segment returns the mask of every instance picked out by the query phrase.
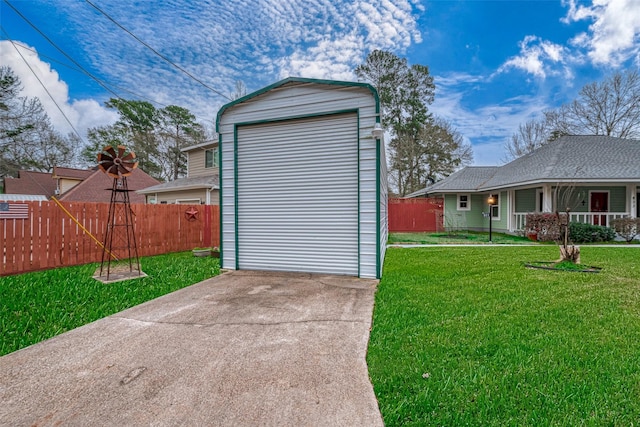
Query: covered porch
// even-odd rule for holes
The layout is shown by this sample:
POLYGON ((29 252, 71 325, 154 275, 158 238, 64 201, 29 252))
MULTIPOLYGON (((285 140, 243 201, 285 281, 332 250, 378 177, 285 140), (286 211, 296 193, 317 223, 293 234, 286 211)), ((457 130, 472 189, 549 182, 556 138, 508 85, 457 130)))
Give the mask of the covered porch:
POLYGON ((583 183, 570 186, 547 184, 534 187, 509 190, 510 210, 508 230, 515 233, 523 231, 526 226, 526 217, 528 213, 538 213, 564 211, 567 206, 570 210, 570 221, 605 226, 610 226, 612 220, 619 218, 633 217, 640 217, 640 207, 638 203, 640 196, 640 187, 635 183, 622 183, 617 185, 598 183, 583 183))

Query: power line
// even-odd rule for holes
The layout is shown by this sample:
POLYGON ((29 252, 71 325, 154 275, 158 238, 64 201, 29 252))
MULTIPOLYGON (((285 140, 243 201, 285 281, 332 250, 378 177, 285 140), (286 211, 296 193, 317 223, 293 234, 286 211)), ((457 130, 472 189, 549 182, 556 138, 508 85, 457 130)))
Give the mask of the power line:
MULTIPOLYGON (((13 42, 11 39, 8 39, 18 54, 22 59, 34 76, 38 81, 52 101, 64 118, 74 132, 80 140, 84 145, 85 142, 79 133, 73 125, 67 116, 44 84, 40 79, 26 59, 19 50, 17 46, 13 42)), ((8 36, 4 29, 5 28, 0 27, 3 33, 8 36)))
MULTIPOLYGON (((39 57, 48 59, 49 61, 54 62, 75 71, 85 75, 89 75, 81 69, 78 68, 41 53, 30 47, 19 42, 20 41, 12 40, 11 38, 6 32, 3 28, 7 40, 24 49, 32 52, 36 53, 39 57)), ((122 92, 125 92, 139 99, 145 100, 149 102, 157 105, 163 107, 167 107, 168 105, 139 94, 117 85, 110 85, 110 86, 122 92)), ((108 85, 104 80, 100 80, 103 84, 108 85)), ((123 99, 119 95, 118 98, 123 99)))
POLYGON ((124 31, 127 33, 137 41, 146 47, 150 50, 156 55, 168 63, 188 76, 195 81, 199 83, 206 88, 230 101, 232 100, 230 97, 213 88, 194 76, 188 71, 182 67, 178 65, 162 54, 149 45, 119 23, 113 18, 89 0, 85 0, 86 4, 87 3, 124 31))
POLYGON ((116 93, 107 86, 101 82, 101 80, 96 77, 88 71, 80 64, 76 61, 59 47, 27 18, 7 0, 3 0, 10 8, 26 22, 44 38, 54 47, 59 51, 68 59, 79 68, 84 71, 86 75, 90 77, 95 81, 102 87, 117 98, 122 99, 116 93))

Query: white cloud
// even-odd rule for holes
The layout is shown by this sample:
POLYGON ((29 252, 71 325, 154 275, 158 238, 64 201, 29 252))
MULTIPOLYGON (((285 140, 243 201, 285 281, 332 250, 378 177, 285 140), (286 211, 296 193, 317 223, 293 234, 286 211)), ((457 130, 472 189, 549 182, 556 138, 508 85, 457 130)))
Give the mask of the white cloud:
MULTIPOLYGON (((519 43, 520 49, 520 54, 510 58, 498 69, 498 73, 504 72, 510 69, 514 68, 522 70, 539 78, 544 79, 549 74, 559 74, 557 65, 564 65, 567 52, 566 48, 560 45, 547 41, 535 36, 528 35, 519 43)), ((563 66, 562 69, 566 71, 567 68, 563 66)))
MULTIPOLYGON (((378 48, 402 52, 412 43, 422 41, 413 11, 420 13, 421 8, 407 0, 364 0, 350 1, 320 0, 312 2, 304 0, 243 0, 211 3, 204 1, 174 0, 170 8, 156 2, 143 2, 137 5, 135 14, 120 5, 120 0, 106 0, 99 6, 117 21, 161 53, 224 94, 231 93, 236 80, 243 80, 251 92, 280 78, 291 76, 337 79, 352 79, 354 69, 370 50, 378 48)), ((74 31, 84 36, 78 41, 94 68, 107 75, 109 81, 156 99, 157 94, 168 94, 174 103, 193 109, 198 104, 206 104, 210 107, 193 111, 199 116, 210 116, 226 99, 203 88, 154 55, 101 15, 80 2, 67 4, 67 17, 73 21, 74 31)))
POLYGON ((564 3, 570 8, 562 22, 569 23, 587 20, 592 21, 588 32, 579 34, 572 39, 572 43, 576 46, 587 50, 587 54, 593 63, 599 65, 606 64, 617 67, 628 60, 633 60, 640 66, 640 2, 636 0, 594 0, 590 6, 578 5, 575 0, 569 0, 564 3))
MULTIPOLYGON (((346 80, 354 79, 353 69, 361 62, 369 51, 378 48, 402 53, 413 43, 422 42, 417 25, 417 14, 425 12, 419 0, 319 0, 312 2, 305 0, 239 0, 231 2, 200 0, 172 0, 169 5, 162 2, 137 2, 134 10, 122 6, 121 0, 104 0, 98 5, 102 10, 156 50, 223 95, 232 93, 236 80, 242 80, 251 92, 285 77, 292 76, 346 80)), ((120 96, 127 99, 138 98, 157 102, 159 106, 173 104, 189 108, 202 122, 211 123, 220 107, 230 100, 207 89, 157 56, 85 2, 65 2, 64 9, 54 0, 40 0, 57 13, 55 17, 64 22, 65 39, 55 39, 63 49, 94 74, 99 76, 120 96)), ((68 87, 47 64, 33 54, 30 60, 42 67, 47 79, 46 84, 74 125, 83 127, 115 120, 115 114, 88 100, 70 100, 68 87)), ((52 105, 37 91, 56 126, 65 131, 68 127, 52 105)), ((21 68, 19 75, 25 79, 29 73, 21 68)))
POLYGON ((496 165, 502 163, 506 156, 504 147, 505 143, 517 129, 520 124, 540 116, 541 112, 550 108, 543 98, 536 96, 521 96, 507 99, 499 104, 480 106, 476 108, 468 107, 464 100, 475 90, 478 84, 486 83, 486 78, 469 74, 459 73, 440 76, 434 76, 437 87, 437 95, 435 101, 430 109, 433 113, 451 122, 458 131, 471 143, 473 148, 475 165, 496 165))
POLYGON ((43 106, 56 130, 64 134, 74 131, 69 124, 69 121, 84 139, 87 128, 113 123, 117 117, 115 113, 101 106, 94 100, 70 100, 68 86, 64 81, 60 80, 58 73, 52 68, 50 64, 41 60, 34 49, 20 42, 12 43, 3 39, 0 43, 0 63, 10 67, 21 80, 23 88, 20 96, 36 97, 40 100, 43 106))

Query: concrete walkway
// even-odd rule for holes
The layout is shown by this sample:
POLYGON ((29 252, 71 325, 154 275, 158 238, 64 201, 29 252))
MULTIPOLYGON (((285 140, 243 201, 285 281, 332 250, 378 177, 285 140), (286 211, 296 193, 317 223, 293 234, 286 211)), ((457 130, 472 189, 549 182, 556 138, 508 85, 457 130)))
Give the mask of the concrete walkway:
POLYGON ((232 271, 66 333, 54 338, 0 358, 0 426, 175 426, 382 426, 382 420, 369 378, 365 359, 377 281, 338 276, 232 271))

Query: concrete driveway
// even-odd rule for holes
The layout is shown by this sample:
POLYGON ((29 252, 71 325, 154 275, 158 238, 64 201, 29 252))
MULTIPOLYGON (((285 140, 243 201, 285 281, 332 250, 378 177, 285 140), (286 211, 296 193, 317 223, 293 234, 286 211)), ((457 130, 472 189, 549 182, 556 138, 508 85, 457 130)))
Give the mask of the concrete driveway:
POLYGON ((239 271, 224 274, 66 333, 54 338, 0 358, 0 426, 131 426, 140 425, 175 426, 382 426, 382 421, 369 378, 365 359, 377 281, 337 276, 239 271))

